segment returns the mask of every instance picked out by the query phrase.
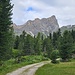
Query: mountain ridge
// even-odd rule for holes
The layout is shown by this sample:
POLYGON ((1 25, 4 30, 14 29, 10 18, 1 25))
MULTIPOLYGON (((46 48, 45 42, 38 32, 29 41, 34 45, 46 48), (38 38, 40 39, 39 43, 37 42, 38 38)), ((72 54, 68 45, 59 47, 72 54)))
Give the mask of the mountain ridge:
POLYGON ((47 35, 50 33, 56 32, 59 28, 59 25, 57 20, 54 14, 53 16, 46 18, 41 18, 43 19, 36 18, 33 20, 28 20, 25 24, 18 26, 15 24, 12 25, 14 29, 14 31, 16 35, 19 35, 23 32, 21 31, 26 31, 28 33, 33 35, 37 35, 38 33, 39 32, 40 32, 47 35))
POLYGON ((63 26, 60 28, 62 33, 66 30, 70 31, 74 30, 75 32, 75 25, 65 25, 67 26, 63 26))

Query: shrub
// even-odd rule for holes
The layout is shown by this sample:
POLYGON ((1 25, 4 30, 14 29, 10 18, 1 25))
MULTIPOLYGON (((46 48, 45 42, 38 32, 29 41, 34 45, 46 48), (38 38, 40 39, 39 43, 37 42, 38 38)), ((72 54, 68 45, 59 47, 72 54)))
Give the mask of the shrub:
POLYGON ((59 63, 59 60, 55 60, 59 57, 59 51, 57 50, 53 50, 51 54, 51 59, 52 61, 50 62, 55 63, 59 63))

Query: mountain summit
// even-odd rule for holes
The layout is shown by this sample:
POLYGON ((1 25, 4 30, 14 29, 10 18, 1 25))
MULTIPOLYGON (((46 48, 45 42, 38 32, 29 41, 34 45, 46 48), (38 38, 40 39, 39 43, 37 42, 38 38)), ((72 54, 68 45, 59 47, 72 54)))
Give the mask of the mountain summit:
POLYGON ((43 18, 41 19, 37 18, 34 20, 29 20, 23 25, 19 26, 15 24, 13 24, 13 26, 15 34, 19 35, 23 32, 21 31, 26 31, 28 33, 32 35, 37 35, 38 33, 39 32, 40 32, 47 35, 50 33, 56 32, 59 28, 59 27, 56 17, 54 15, 48 18, 43 18))

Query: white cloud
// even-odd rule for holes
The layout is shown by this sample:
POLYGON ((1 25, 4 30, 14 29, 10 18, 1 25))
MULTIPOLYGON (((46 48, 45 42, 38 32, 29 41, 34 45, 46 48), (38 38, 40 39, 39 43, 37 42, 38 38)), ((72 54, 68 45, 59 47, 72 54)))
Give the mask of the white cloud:
POLYGON ((23 24, 28 20, 33 20, 35 18, 40 18, 49 17, 53 15, 55 15, 58 20, 60 26, 65 25, 71 24, 75 24, 75 0, 12 0, 13 5, 14 3, 13 14, 13 22, 19 25, 20 23, 22 25, 23 24), (28 11, 26 10, 30 7, 34 10, 28 11))

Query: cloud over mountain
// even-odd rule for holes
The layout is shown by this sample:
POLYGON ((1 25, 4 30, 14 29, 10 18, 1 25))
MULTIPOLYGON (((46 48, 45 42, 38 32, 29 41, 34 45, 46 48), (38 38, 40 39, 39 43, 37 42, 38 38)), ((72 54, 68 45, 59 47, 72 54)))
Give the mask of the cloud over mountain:
POLYGON ((22 24, 26 22, 28 20, 33 20, 35 18, 39 18, 48 17, 52 15, 56 15, 57 18, 60 25, 75 24, 75 0, 12 0, 13 5, 14 3, 13 14, 13 22, 17 24, 22 24))

